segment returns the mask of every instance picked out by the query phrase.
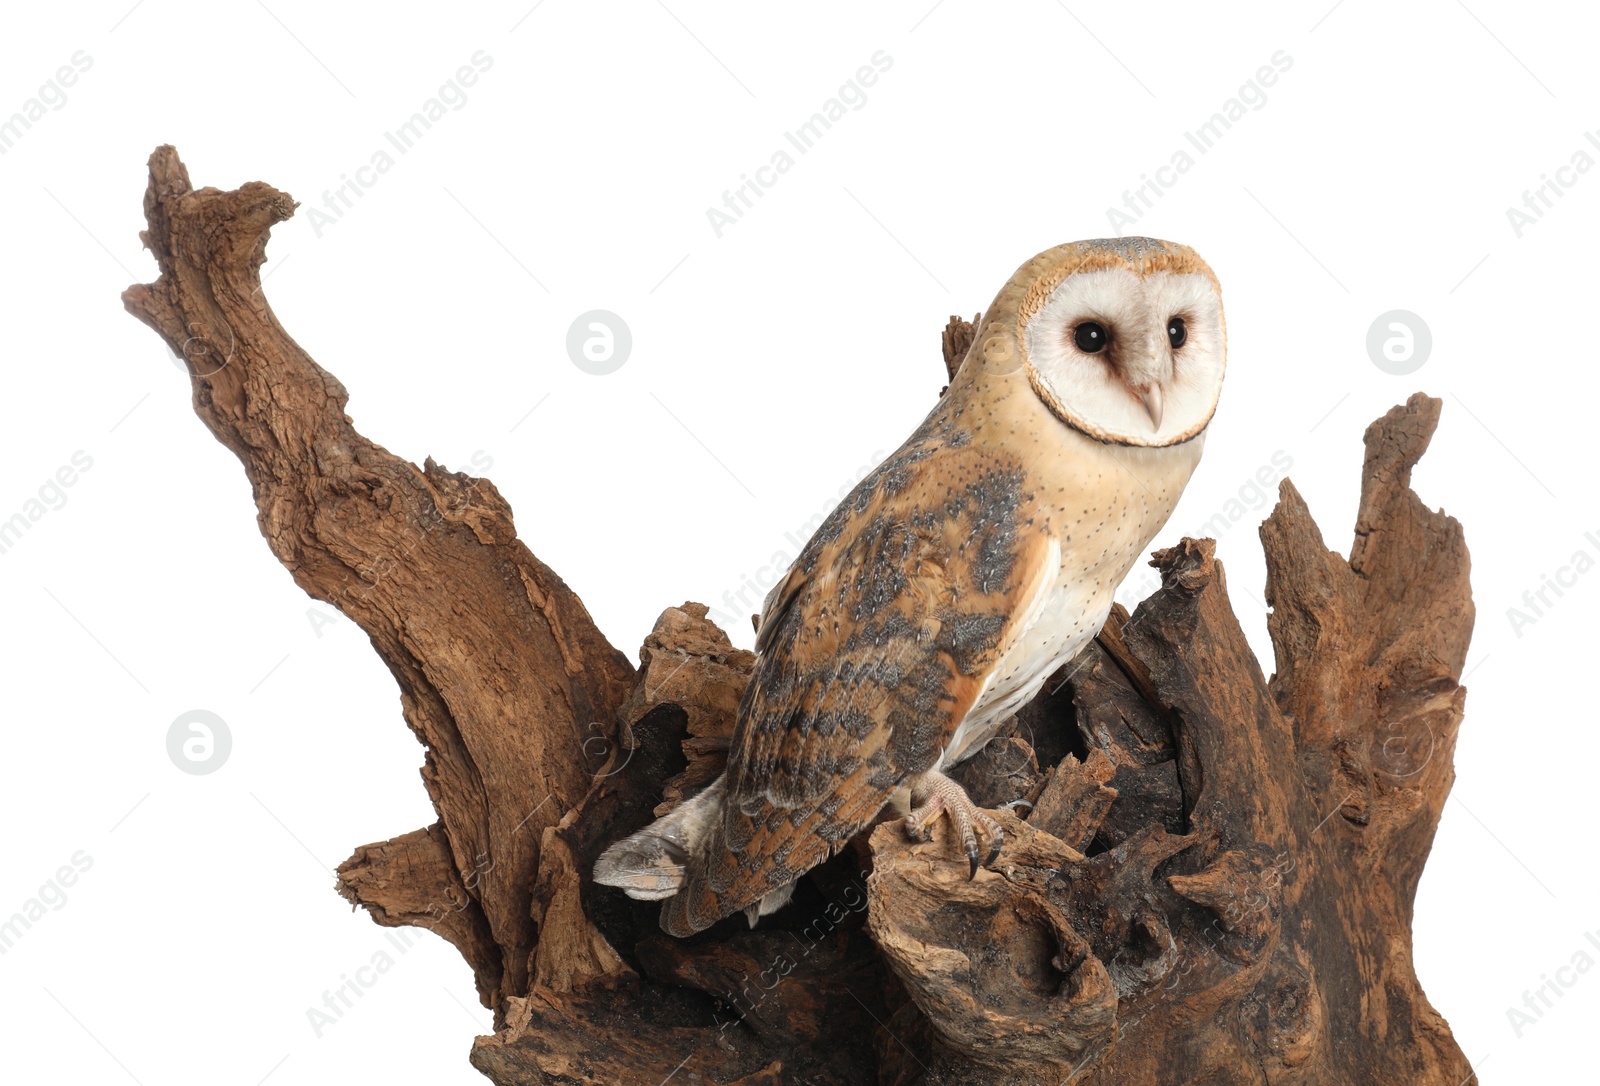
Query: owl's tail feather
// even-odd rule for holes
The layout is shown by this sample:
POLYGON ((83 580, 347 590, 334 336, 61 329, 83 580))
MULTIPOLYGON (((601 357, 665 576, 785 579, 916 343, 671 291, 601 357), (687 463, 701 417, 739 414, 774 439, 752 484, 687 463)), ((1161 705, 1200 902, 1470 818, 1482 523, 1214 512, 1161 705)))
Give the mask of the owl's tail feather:
POLYGON ((594 863, 594 881, 623 889, 629 897, 639 900, 660 900, 672 897, 681 890, 686 880, 688 861, 707 831, 720 815, 724 790, 722 778, 643 829, 609 847, 594 863))

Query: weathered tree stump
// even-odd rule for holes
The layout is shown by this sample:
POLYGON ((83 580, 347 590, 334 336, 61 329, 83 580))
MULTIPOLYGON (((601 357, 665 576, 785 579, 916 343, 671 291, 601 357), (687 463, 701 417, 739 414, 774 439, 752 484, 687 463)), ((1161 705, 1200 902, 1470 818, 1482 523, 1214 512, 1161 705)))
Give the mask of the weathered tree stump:
MULTIPOLYGON (((1461 526, 1420 503, 1408 480, 1438 421, 1440 402, 1417 394, 1368 428, 1360 510, 1350 560, 1330 551, 1290 482, 1262 531, 1277 674, 1266 680, 1238 627, 1211 541, 1187 539, 1154 555, 1164 586, 1129 616, 1118 607, 1099 638, 958 775, 979 802, 1034 801, 1026 820, 1003 814, 1009 838, 996 865, 972 878, 938 822, 933 842, 916 843, 885 822, 803 880, 792 905, 752 931, 736 916, 687 941, 662 935, 655 910, 589 880, 599 850, 692 794, 720 771, 751 662, 692 602, 664 611, 634 667, 602 637, 575 594, 516 539, 509 506, 489 481, 405 461, 358 434, 344 411, 347 392, 280 327, 262 295, 259 272, 270 227, 294 213, 290 197, 262 183, 194 191, 172 147, 151 156, 144 236, 162 275, 124 293, 124 304, 188 363, 199 417, 244 463, 268 545, 308 594, 337 606, 365 630, 400 684, 402 714, 427 751, 422 778, 440 818, 434 825, 360 848, 339 868, 337 889, 383 924, 429 927, 462 951, 498 1031, 477 1041, 470 1059, 495 1083, 938 1084, 1467 1084, 1473 1073, 1413 974, 1410 925, 1415 892, 1453 776, 1451 758, 1465 694, 1458 682, 1474 617, 1461 526)), ((951 373, 970 347, 972 326, 953 317, 942 341, 951 373)))

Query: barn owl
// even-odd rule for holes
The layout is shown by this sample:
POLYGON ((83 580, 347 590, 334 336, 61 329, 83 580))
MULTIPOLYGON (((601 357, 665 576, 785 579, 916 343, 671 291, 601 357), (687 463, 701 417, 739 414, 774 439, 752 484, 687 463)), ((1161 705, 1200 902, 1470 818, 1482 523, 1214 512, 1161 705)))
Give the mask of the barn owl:
POLYGON ((830 514, 762 604, 752 679, 739 707, 726 772, 703 792, 601 854, 594 878, 642 900, 663 900, 661 927, 684 937, 742 909, 751 922, 788 902, 796 880, 891 808, 913 836, 925 839, 935 818, 948 817, 976 878, 983 843, 992 864, 1004 839, 999 822, 975 805, 945 770, 974 753, 1103 627, 1118 584, 1171 513, 1200 458, 1225 371, 1224 321, 1218 280, 1193 249, 1153 239, 1132 237, 1075 242, 1049 249, 1023 265, 996 296, 951 384, 922 425, 830 514))

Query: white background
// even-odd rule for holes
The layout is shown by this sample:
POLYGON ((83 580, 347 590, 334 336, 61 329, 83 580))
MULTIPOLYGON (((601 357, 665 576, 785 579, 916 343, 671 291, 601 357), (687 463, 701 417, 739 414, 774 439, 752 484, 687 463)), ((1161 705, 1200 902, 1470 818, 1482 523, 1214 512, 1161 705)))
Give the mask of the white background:
POLYGON ((0 918, 19 908, 80 851, 93 865, 0 959, 1 1074, 19 1081, 186 1083, 480 1082, 465 1053, 490 1021, 455 950, 425 934, 403 955, 333 893, 331 869, 353 849, 432 822, 392 680, 355 626, 310 604, 263 545, 241 467, 193 416, 188 381, 157 337, 121 310, 120 290, 156 275, 138 240, 147 154, 172 141, 200 187, 266 179, 305 204, 272 234, 266 293, 284 326, 349 388, 357 427, 399 455, 464 469, 482 451, 527 543, 580 593, 605 633, 631 656, 663 606, 725 600, 923 417, 944 381, 937 341, 948 314, 980 311, 1018 264, 1050 244, 1115 233, 1106 214, 1281 49, 1293 67, 1130 229, 1194 245, 1221 276, 1231 337, 1228 379, 1201 467, 1159 545, 1196 530, 1244 489, 1248 511, 1218 542, 1241 619, 1269 671, 1254 474, 1281 450, 1332 547, 1348 551, 1366 423, 1419 388, 1444 398, 1443 421, 1414 486, 1465 524, 1478 609, 1455 784, 1417 900, 1415 954, 1424 987, 1488 1082, 1590 1081, 1600 975, 1585 974, 1519 1038, 1506 1011, 1572 960, 1600 919, 1592 851, 1594 571, 1518 630, 1507 612, 1581 550, 1600 558, 1591 458, 1596 415, 1593 259, 1600 171, 1583 175, 1519 238, 1505 212, 1579 151, 1595 114, 1594 25, 1577 5, 1442 0, 1238 5, 1223 18, 1196 5, 1069 2, 738 5, 689 0, 481 5, 470 11, 271 0, 267 4, 128 3, 9 7, 0 39, 0 119, 24 103, 81 49, 93 66, 0 157, 4 223, 0 520, 18 512, 79 449, 94 464, 0 561, 7 680, 0 918), (742 219, 716 236, 705 214, 881 49, 893 67, 742 219), (480 49, 493 66, 341 219, 318 230, 309 213, 480 49), (614 375, 581 373, 563 346, 574 316, 601 307, 627 320, 634 352, 614 375), (197 707, 227 720, 234 749, 215 775, 179 773, 165 751, 168 725, 197 707), (1409 377, 1379 371, 1364 344, 1377 314, 1413 310, 1432 328, 1433 354, 1409 377), (306 1012, 382 948, 397 961, 350 1011, 316 1036, 306 1012))

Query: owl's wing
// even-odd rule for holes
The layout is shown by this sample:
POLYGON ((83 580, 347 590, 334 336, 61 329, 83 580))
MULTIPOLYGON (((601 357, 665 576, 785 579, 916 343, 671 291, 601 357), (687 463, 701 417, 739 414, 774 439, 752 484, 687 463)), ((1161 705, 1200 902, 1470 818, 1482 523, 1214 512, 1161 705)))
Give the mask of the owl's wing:
POLYGON ((821 526, 786 576, 769 595, 757 639, 758 660, 732 739, 722 814, 690 857, 684 887, 665 904, 661 923, 670 934, 688 935, 784 886, 836 851, 871 821, 905 779, 932 767, 1055 578, 1050 534, 1034 521, 1034 504, 1021 463, 1002 454, 938 438, 912 441, 867 478, 821 526))

